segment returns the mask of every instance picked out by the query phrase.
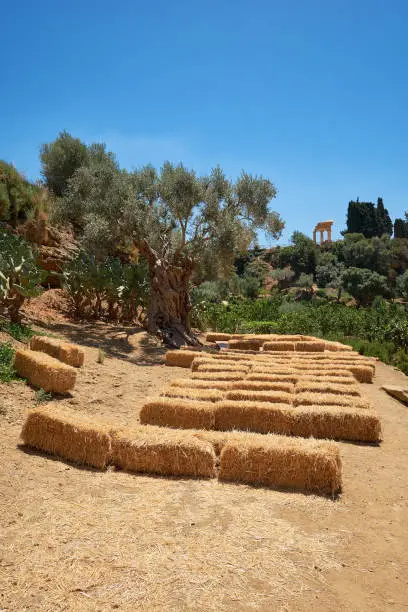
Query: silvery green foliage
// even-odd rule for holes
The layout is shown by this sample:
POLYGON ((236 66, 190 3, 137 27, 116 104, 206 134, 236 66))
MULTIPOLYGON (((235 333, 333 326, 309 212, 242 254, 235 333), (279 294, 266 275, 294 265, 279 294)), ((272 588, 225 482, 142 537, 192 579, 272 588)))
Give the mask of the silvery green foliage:
POLYGON ((86 167, 78 168, 68 183, 65 195, 57 202, 57 215, 60 220, 69 221, 82 233, 84 247, 92 252, 99 258, 115 254, 118 247, 126 248, 145 239, 158 256, 166 259, 171 263, 178 263, 183 256, 193 259, 203 275, 227 275, 231 272, 233 260, 237 253, 246 250, 255 239, 257 230, 262 229, 277 238, 284 227, 279 215, 269 209, 269 204, 276 194, 275 186, 265 178, 250 175, 243 172, 235 184, 227 179, 219 167, 212 170, 208 176, 197 176, 195 172, 186 168, 182 164, 176 165, 166 162, 158 172, 151 165, 129 172, 120 169, 109 154, 102 148, 98 156, 94 156, 86 167))

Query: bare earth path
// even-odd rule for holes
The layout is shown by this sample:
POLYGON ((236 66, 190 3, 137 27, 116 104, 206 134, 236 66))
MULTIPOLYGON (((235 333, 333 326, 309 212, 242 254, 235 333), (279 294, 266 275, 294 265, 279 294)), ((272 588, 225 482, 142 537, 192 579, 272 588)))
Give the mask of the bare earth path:
MULTIPOLYGON (((24 411, 34 405, 34 391, 23 384, 0 385, 0 610, 14 611, 37 610, 295 610, 408 610, 408 409, 379 390, 382 383, 405 384, 406 376, 379 363, 375 384, 363 386, 383 419, 384 442, 378 447, 341 443, 345 489, 337 501, 316 497, 211 481, 168 479, 82 469, 55 459, 17 448, 24 411)), ((72 397, 60 400, 75 409, 129 424, 138 418, 139 409, 146 397, 160 390, 170 378, 187 375, 186 370, 160 365, 162 351, 142 333, 132 333, 104 325, 81 327, 62 324, 53 327, 52 332, 88 344, 87 361, 72 397), (110 352, 103 365, 96 363, 98 345, 110 352)))

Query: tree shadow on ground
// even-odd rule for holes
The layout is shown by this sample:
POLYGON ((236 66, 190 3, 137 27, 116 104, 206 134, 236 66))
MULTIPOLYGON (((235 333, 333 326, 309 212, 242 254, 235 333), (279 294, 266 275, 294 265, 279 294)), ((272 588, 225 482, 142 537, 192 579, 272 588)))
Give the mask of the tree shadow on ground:
POLYGON ((107 356, 128 361, 137 365, 157 365, 163 363, 163 357, 167 349, 153 336, 147 334, 144 328, 135 326, 115 325, 100 321, 87 321, 78 323, 72 322, 50 322, 36 321, 32 319, 31 322, 40 326, 53 334, 62 336, 69 341, 82 346, 103 350, 107 356))

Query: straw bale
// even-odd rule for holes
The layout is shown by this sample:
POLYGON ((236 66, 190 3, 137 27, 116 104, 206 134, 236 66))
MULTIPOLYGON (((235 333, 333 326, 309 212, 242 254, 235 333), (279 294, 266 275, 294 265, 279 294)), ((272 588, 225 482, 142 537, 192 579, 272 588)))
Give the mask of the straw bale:
POLYGON ((196 351, 185 351, 175 350, 173 351, 167 351, 165 358, 165 362, 167 366, 190 367, 195 357, 202 357, 202 352, 196 351))
POLYGON ((207 363, 199 365, 197 371, 200 372, 216 373, 221 372, 234 373, 234 372, 243 374, 243 375, 247 373, 249 369, 248 366, 244 366, 237 364, 233 365, 228 363, 224 363, 207 363))
POLYGON ((375 371, 369 366, 354 365, 349 367, 349 369, 353 374, 357 381, 361 383, 372 383, 375 371))
POLYGON ((267 382, 265 383, 283 382, 296 383, 298 379, 298 375, 294 373, 288 374, 277 374, 262 372, 252 372, 247 375, 245 380, 250 381, 267 382))
POLYGON ((345 406, 301 406, 294 408, 286 404, 277 404, 262 402, 239 402, 225 400, 216 404, 215 421, 215 429, 226 431, 235 429, 239 430, 257 432, 263 434, 272 433, 296 436, 371 442, 378 442, 381 438, 381 425, 378 416, 371 410, 363 410, 345 406))
POLYGON ((222 333, 210 332, 206 334, 206 341, 208 342, 227 341, 231 338, 231 334, 227 333, 222 333))
POLYGON ((205 355, 211 353, 207 353, 202 350, 202 347, 198 346, 183 345, 179 347, 179 349, 185 351, 183 350, 190 351, 201 352, 201 354, 205 355))
POLYGON ((188 387, 177 387, 171 386, 162 393, 161 392, 161 396, 173 398, 183 398, 201 401, 214 402, 219 401, 223 399, 224 395, 220 390, 212 389, 208 389, 208 384, 206 389, 198 389, 190 386, 188 387))
POLYGON ((326 381, 320 381, 316 380, 299 380, 296 385, 296 393, 307 391, 315 393, 331 393, 349 396, 362 396, 358 384, 350 384, 350 381, 346 379, 346 383, 334 383, 326 381))
POLYGON ((322 441, 293 439, 281 436, 268 436, 267 439, 257 441, 251 440, 229 441, 224 447, 221 453, 219 479, 226 481, 233 481, 288 489, 309 491, 320 494, 333 495, 341 490, 341 462, 338 444, 322 441))
POLYGON ((234 381, 243 379, 243 374, 240 372, 224 372, 193 372, 191 376, 192 380, 223 381, 234 381))
POLYGON ((279 351, 295 351, 295 344, 296 343, 287 341, 285 342, 271 341, 273 342, 265 342, 263 346, 264 351, 268 352, 279 351))
POLYGON ((216 403, 176 398, 159 397, 146 402, 142 408, 140 414, 140 422, 143 424, 156 425, 168 427, 183 428, 209 429, 213 428, 215 420, 215 409, 216 403))
POLYGON ((330 351, 348 351, 352 350, 352 347, 348 345, 343 344, 339 342, 335 342, 327 341, 325 343, 325 350, 330 351))
POLYGON ((260 401, 274 403, 284 403, 291 404, 294 396, 290 393, 282 391, 269 391, 253 390, 237 389, 235 390, 227 391, 226 396, 226 400, 245 401, 260 401))
POLYGON ((369 401, 360 397, 350 396, 344 396, 334 393, 323 393, 301 392, 294 395, 294 406, 305 405, 322 405, 327 406, 331 405, 342 406, 351 406, 355 408, 370 408, 371 406, 369 401))
POLYGON ((295 371, 298 377, 306 375, 314 377, 347 377, 347 375, 351 373, 351 370, 346 368, 338 369, 334 367, 331 369, 321 369, 316 366, 308 368, 296 368, 295 371))
POLYGON ((206 380, 194 380, 185 378, 187 379, 174 379, 170 381, 170 387, 186 387, 194 389, 214 389, 225 390, 231 388, 230 382, 226 381, 222 381, 214 380, 210 381, 206 380))
POLYGON ((21 433, 21 438, 26 445, 77 463, 104 469, 110 460, 111 448, 111 441, 109 433, 109 426, 98 422, 78 412, 52 404, 47 404, 47 406, 34 409, 29 411, 21 433))
POLYGON ((325 348, 325 344, 322 340, 321 342, 317 341, 302 341, 300 342, 296 342, 295 345, 295 351, 304 352, 323 352, 325 348))
POLYGON ((242 381, 232 382, 231 386, 233 390, 238 389, 260 391, 284 391, 288 393, 294 392, 294 384, 291 382, 286 382, 278 381, 274 382, 256 381, 244 380, 242 381))
POLYGON ((211 478, 216 476, 215 464, 216 459, 213 447, 209 442, 199 439, 189 432, 148 426, 142 427, 137 427, 118 430, 112 434, 112 456, 114 465, 128 472, 157 474, 171 476, 182 476, 211 478))
POLYGON ((31 350, 41 351, 65 363, 74 367, 80 367, 84 364, 85 354, 84 349, 78 345, 66 342, 56 339, 43 336, 33 336, 30 341, 29 346, 31 350))
POLYGON ((257 365, 252 367, 251 373, 260 374, 283 375, 288 375, 295 374, 295 369, 291 366, 275 364, 271 364, 270 366, 259 366, 257 365))
POLYGON ((30 384, 43 389, 48 392, 65 393, 74 388, 76 380, 76 371, 73 367, 63 363, 45 353, 28 349, 20 349, 15 352, 14 366, 19 375, 27 379, 30 384))
POLYGON ((229 349, 237 349, 242 350, 259 351, 259 342, 255 340, 238 339, 234 340, 233 341, 232 339, 228 341, 228 345, 229 349))
POLYGON ((328 375, 318 376, 306 374, 301 374, 298 378, 298 382, 305 381, 303 382, 330 383, 348 385, 357 382, 352 373, 348 372, 343 376, 334 376, 328 375))

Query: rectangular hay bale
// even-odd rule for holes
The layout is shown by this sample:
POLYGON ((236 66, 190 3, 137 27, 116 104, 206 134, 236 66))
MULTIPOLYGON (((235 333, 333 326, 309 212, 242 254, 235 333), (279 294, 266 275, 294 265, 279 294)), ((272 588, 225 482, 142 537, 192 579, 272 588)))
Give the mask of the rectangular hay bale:
POLYGON ((197 401, 179 398, 172 398, 160 397, 162 398, 152 399, 145 403, 140 412, 140 422, 144 425, 154 425, 186 429, 213 429, 215 421, 215 409, 216 403, 212 402, 197 401))
POLYGON ((185 387, 197 389, 214 389, 225 390, 230 388, 230 382, 226 381, 222 381, 214 380, 210 381, 206 380, 194 380, 187 378, 183 379, 174 379, 170 381, 170 387, 185 387))
POLYGON ((197 438, 189 432, 164 428, 144 426, 139 427, 122 429, 112 433, 112 457, 114 465, 128 472, 156 474, 168 476, 179 476, 213 478, 216 474, 216 456, 212 445, 208 442, 197 438))
POLYGON ((240 350, 259 351, 259 342, 255 340, 235 339, 230 339, 228 342, 228 348, 231 349, 240 350))
POLYGON ((172 366, 189 368, 196 357, 202 357, 202 353, 198 351, 186 351, 175 350, 171 351, 167 351, 165 358, 165 364, 168 366, 172 366))
POLYGON ((61 393, 66 393, 75 386, 77 372, 73 367, 63 363, 45 353, 28 349, 20 349, 16 351, 14 361, 14 367, 20 376, 27 379, 29 383, 48 392, 61 393))
POLYGON ((193 380, 222 381, 232 381, 241 380, 243 377, 243 373, 239 372, 226 372, 220 371, 222 372, 196 372, 192 373, 191 377, 193 380))
POLYGON ((321 405, 328 406, 332 405, 341 406, 351 406, 355 408, 370 408, 371 406, 369 401, 360 397, 341 395, 334 393, 324 393, 302 392, 294 394, 294 406, 309 405, 321 405))
POLYGON ((325 342, 323 341, 302 341, 300 342, 296 342, 295 345, 295 351, 304 352, 323 352, 325 349, 325 342))
POLYGON ((231 387, 233 391, 239 389, 243 390, 264 391, 284 391, 288 393, 293 393, 295 388, 293 382, 287 382, 279 380, 272 382, 260 381, 244 380, 242 381, 231 382, 231 387))
POLYGON ((65 363, 74 367, 80 367, 84 364, 85 354, 84 349, 78 345, 62 341, 62 340, 51 338, 44 336, 33 336, 30 340, 29 347, 31 350, 43 352, 65 363))
POLYGON ((356 383, 352 384, 348 381, 344 384, 335 383, 326 381, 320 381, 315 379, 313 380, 299 380, 296 385, 296 393, 302 392, 323 393, 339 394, 349 396, 361 396, 360 389, 356 383))
POLYGON ((77 463, 101 469, 105 468, 110 461, 111 447, 111 441, 108 426, 101 423, 76 411, 60 407, 49 403, 47 406, 34 409, 29 411, 22 429, 21 438, 26 445, 77 463))
POLYGON ((209 332, 206 335, 206 340, 207 342, 211 342, 213 343, 219 341, 227 341, 231 338, 231 334, 227 333, 209 332))
POLYGON ((341 462, 338 445, 330 442, 294 439, 281 436, 268 436, 268 439, 256 441, 252 440, 229 441, 222 450, 220 458, 220 480, 231 481, 289 489, 314 492, 320 494, 333 495, 341 490, 341 462))
POLYGON ((180 387, 171 386, 160 395, 164 397, 177 398, 182 398, 200 401, 214 402, 222 400, 224 397, 225 393, 223 393, 219 390, 206 388, 207 389, 198 389, 190 386, 180 387))
POLYGON ((345 406, 301 406, 294 408, 286 404, 273 404, 262 402, 237 402, 225 400, 216 404, 215 423, 215 429, 223 431, 235 430, 250 431, 263 434, 272 433, 295 436, 369 442, 377 442, 381 440, 381 424, 377 415, 371 410, 363 410, 345 406))
POLYGON ((263 346, 263 350, 267 352, 282 351, 290 351, 294 352, 295 350, 295 343, 293 342, 283 342, 274 341, 270 342, 265 342, 263 346))
POLYGON ((282 391, 271 391, 236 389, 226 392, 226 400, 245 401, 255 401, 275 403, 282 403, 291 404, 293 401, 294 394, 282 391))

